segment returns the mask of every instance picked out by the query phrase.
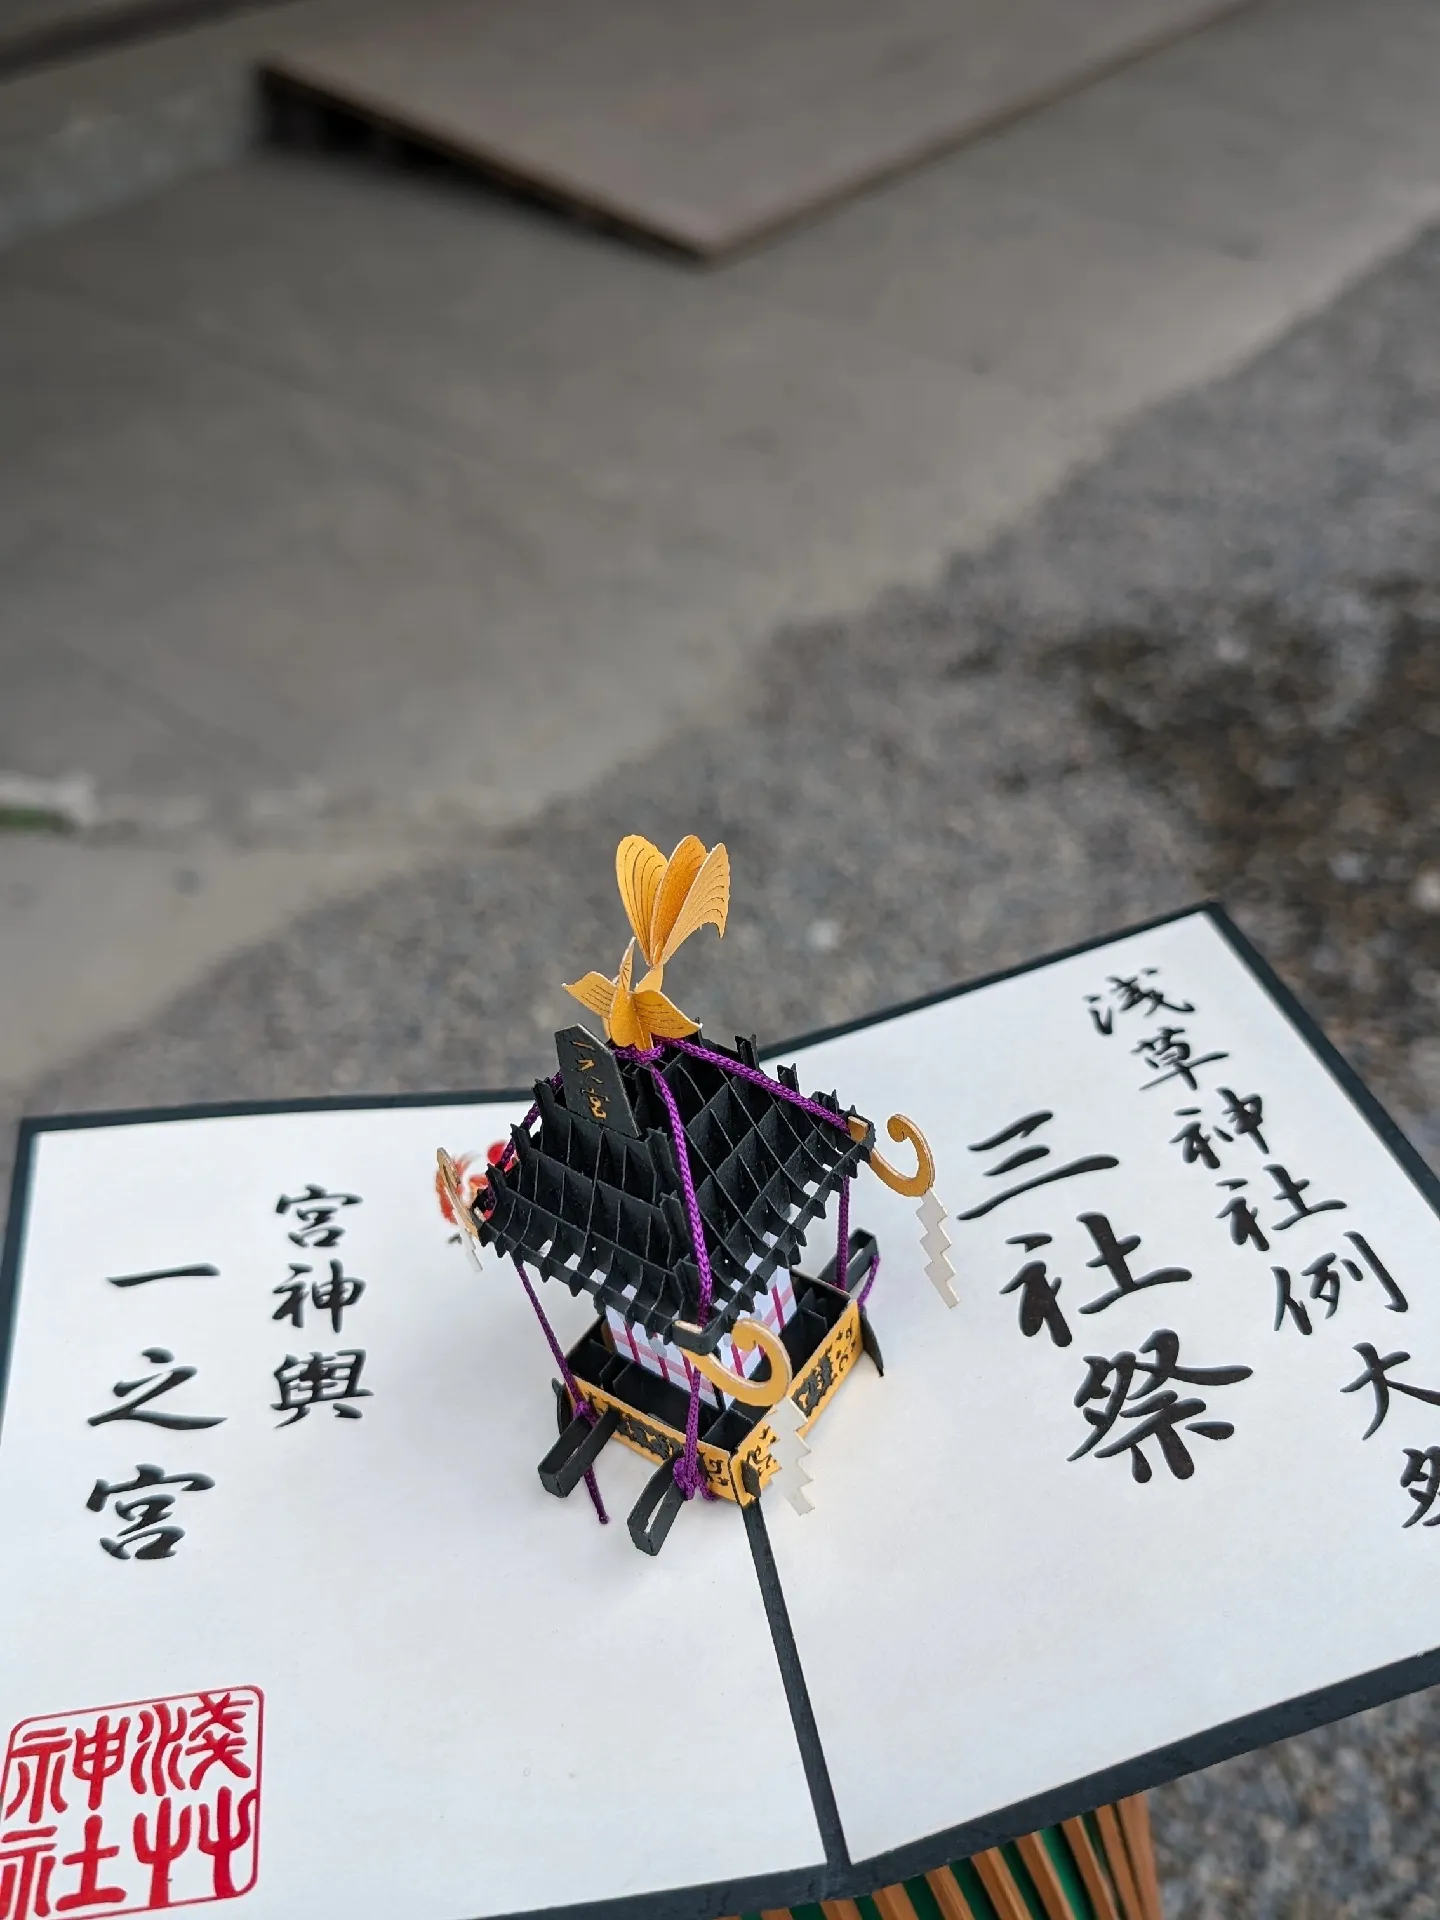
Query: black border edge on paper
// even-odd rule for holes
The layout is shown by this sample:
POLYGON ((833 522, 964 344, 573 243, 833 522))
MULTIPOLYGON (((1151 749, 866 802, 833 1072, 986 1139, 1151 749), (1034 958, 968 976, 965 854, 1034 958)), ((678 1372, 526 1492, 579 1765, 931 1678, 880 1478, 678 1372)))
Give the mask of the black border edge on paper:
POLYGON ((1419 1655, 1241 1718, 966 1823, 847 1866, 771 1875, 683 1890, 486 1917, 490 1920, 716 1920, 716 1916, 860 1897, 1032 1832, 1245 1753, 1320 1727, 1440 1683, 1440 1650, 1419 1655))
POLYGON ((1440 1178, 1406 1134, 1279 976, 1219 905, 1211 902, 1203 910, 1238 958, 1246 965, 1354 1104, 1433 1209, 1440 1215, 1440 1178))
POLYGON ((851 1864, 838 1806, 779 1575, 760 1502, 756 1499, 741 1510, 816 1820, 829 1868, 847 1870, 851 1864))
POLYGON ((0 1440, 3 1436, 10 1360, 18 1315, 19 1273, 27 1223, 36 1139, 43 1133, 106 1128, 201 1119, 225 1119, 296 1113, 485 1104, 528 1099, 528 1091, 503 1090, 492 1093, 460 1093, 314 1096, 287 1100, 256 1100, 227 1103, 196 1103, 172 1108, 156 1107, 21 1117, 17 1123, 16 1142, 3 1244, 0 1248, 0 1440))
POLYGON ((230 1102, 199 1102, 170 1107, 148 1107, 30 1116, 20 1121, 20 1128, 33 1133, 135 1125, 329 1111, 382 1110, 415 1107, 486 1104, 530 1098, 531 1088, 481 1091, 303 1096, 291 1099, 259 1099, 230 1102))
MULTIPOLYGON (((1130 939, 1186 919, 1204 917, 1223 919, 1241 942, 1245 941, 1217 900, 1195 902, 1123 928, 1082 940, 1035 958, 997 969, 968 981, 939 988, 872 1013, 851 1019, 760 1050, 766 1059, 798 1051, 965 996, 1013 978, 1056 965, 1083 954, 1130 939)), ((1289 992, 1281 984, 1279 991, 1282 997, 1289 992)))
POLYGON ((1241 1717, 977 1819, 857 1863, 840 1898, 894 1883, 1107 1804, 1168 1783, 1178 1778, 1440 1684, 1440 1649, 1423 1653, 1241 1717))
POLYGON ((0 1439, 3 1435, 10 1358, 18 1317, 19 1270, 27 1217, 34 1139, 44 1122, 22 1117, 18 1126, 3 1249, 0 1253, 0 1439))
MULTIPOLYGON (((769 1542, 758 1508, 747 1532, 826 1858, 825 1864, 685 1888, 487 1916, 489 1920, 713 1920, 714 1916, 855 1897, 1080 1813, 1440 1683, 1440 1647, 1270 1706, 971 1821, 852 1864, 769 1542)), ((1218 901, 1193 904, 947 988, 763 1049, 764 1058, 774 1060, 1190 918, 1206 918, 1318 1058, 1433 1210, 1440 1215, 1440 1178, 1218 901)), ((456 1093, 326 1096, 24 1117, 20 1119, 0 1275, 0 1432, 18 1299, 18 1285, 36 1137, 44 1132, 198 1119, 406 1107, 489 1104, 528 1099, 530 1090, 481 1090, 456 1093)))

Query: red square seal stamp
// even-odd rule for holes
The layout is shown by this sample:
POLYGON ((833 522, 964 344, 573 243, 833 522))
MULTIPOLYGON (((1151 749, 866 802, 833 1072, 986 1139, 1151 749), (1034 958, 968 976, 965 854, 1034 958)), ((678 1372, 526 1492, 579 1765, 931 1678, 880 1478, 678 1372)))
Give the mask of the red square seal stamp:
POLYGON ((260 1689, 232 1687, 28 1719, 12 1729, 0 1783, 0 1920, 61 1920, 62 1916, 120 1915, 236 1897, 251 1889, 258 1875, 263 1707, 260 1689))

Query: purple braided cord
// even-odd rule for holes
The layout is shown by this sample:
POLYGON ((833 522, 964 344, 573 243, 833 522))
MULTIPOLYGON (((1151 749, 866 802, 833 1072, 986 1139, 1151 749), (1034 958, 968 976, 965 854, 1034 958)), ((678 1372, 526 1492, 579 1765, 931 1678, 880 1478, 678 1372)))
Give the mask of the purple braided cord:
POLYGON ((848 1292, 848 1254, 850 1207, 850 1180, 848 1176, 842 1182, 840 1187, 836 1263, 836 1284, 844 1291, 848 1292))
POLYGON ((848 1132, 849 1128, 847 1116, 802 1095, 760 1071, 682 1039, 676 1039, 669 1043, 681 1052, 715 1066, 731 1076, 747 1080, 815 1117, 848 1132))
MULTIPOLYGON (((728 1059, 683 1039, 676 1039, 670 1043, 678 1050, 692 1057, 703 1060, 734 1076, 747 1080, 819 1119, 849 1131, 848 1117, 805 1097, 757 1069, 728 1059)), ((837 1281, 845 1291, 848 1277, 849 1177, 841 1182, 837 1264, 837 1281)), ((877 1247, 868 1277, 858 1297, 858 1304, 863 1306, 878 1276, 880 1257, 877 1247)), ((653 1058, 661 1052, 657 1047, 648 1058, 653 1058)))
MULTIPOLYGON (((655 1076, 669 1114, 678 1154, 701 1277, 702 1320, 707 1317, 713 1284, 690 1168, 681 1118, 669 1087, 656 1070, 655 1076)), ((690 1388, 685 1451, 675 1463, 675 1477, 688 1499, 698 1491, 708 1499, 714 1499, 699 1461, 698 1448, 700 1374, 685 1361, 690 1388)), ((596 1416, 583 1397, 518 1257, 513 1260, 562 1374, 574 1406, 593 1426, 596 1416)), ((586 1484, 602 1524, 609 1522, 593 1471, 585 1475, 586 1484)), ((626 1050, 639 1063, 650 1064, 660 1057, 660 1048, 646 1052, 626 1050)), ((539 1103, 533 1104, 520 1124, 520 1130, 527 1133, 539 1114, 539 1103)), ((558 1091, 563 1077, 558 1073, 550 1077, 548 1083, 558 1091)), ((503 1159, 512 1159, 514 1151, 512 1143, 503 1159)))
POLYGON ((699 1317, 702 1327, 707 1319, 713 1292, 713 1278, 692 1174, 683 1122, 675 1097, 658 1065, 651 1065, 652 1077, 666 1107, 673 1137, 700 1280, 699 1317))
MULTIPOLYGON (((679 1051, 713 1065, 734 1076, 747 1080, 819 1119, 849 1131, 847 1116, 805 1097, 756 1069, 728 1059, 683 1039, 670 1042, 679 1051)), ((836 1271, 837 1283, 847 1292, 850 1183, 848 1176, 841 1183, 836 1271)), ((858 1298, 858 1304, 863 1306, 878 1276, 880 1257, 877 1249, 865 1284, 858 1298)), ((652 1058, 661 1051, 653 1049, 652 1058)))
MULTIPOLYGON (((571 1399, 573 1409, 592 1426, 596 1423, 596 1415, 584 1397, 521 1261, 517 1256, 512 1256, 513 1263, 543 1331, 571 1399)), ((608 1518, 593 1469, 585 1473, 585 1483, 601 1524, 608 1524, 608 1518)))
POLYGON ((878 1245, 873 1255, 869 1274, 864 1285, 857 1298, 857 1305, 863 1308, 880 1270, 880 1255, 878 1245))
MULTIPOLYGON (((837 1261, 837 1283, 848 1293, 848 1254, 850 1183, 848 1177, 841 1187, 839 1217, 837 1261)), ((880 1266, 880 1254, 877 1246, 872 1256, 869 1270, 864 1284, 857 1297, 857 1305, 863 1308, 877 1278, 880 1266)))
POLYGON ((699 1460, 698 1439, 701 1376, 686 1357, 685 1364, 689 1385, 685 1448, 674 1464, 674 1479, 689 1500, 698 1492, 711 1501, 715 1498, 699 1460))
MULTIPOLYGON (((649 1067, 666 1106, 675 1143, 701 1279, 701 1319, 707 1317, 712 1288, 712 1279, 679 1109, 658 1062, 663 1056, 662 1046, 646 1050, 633 1050, 631 1057, 649 1067)), ((681 1038, 669 1042, 680 1053, 713 1065, 729 1076, 741 1078, 817 1118, 849 1133, 849 1117, 804 1096, 760 1071, 681 1038)), ((698 1461, 698 1377, 686 1362, 692 1379, 685 1455, 676 1463, 675 1476, 689 1498, 697 1488, 709 1494, 698 1461)), ((837 1278, 843 1290, 848 1276, 849 1177, 841 1181, 837 1278)), ((879 1266, 878 1252, 859 1300, 862 1305, 875 1281, 879 1266)))
MULTIPOLYGON (((646 1061, 668 1114, 685 1200, 700 1282, 699 1320, 702 1327, 708 1318, 713 1291, 713 1277, 690 1162, 682 1118, 677 1103, 659 1065, 646 1061)), ((698 1491, 713 1499, 699 1460, 698 1445, 700 1373, 685 1359, 690 1392, 684 1453, 675 1462, 674 1477, 688 1500, 698 1491)), ((659 1048, 651 1052, 658 1057, 659 1048)))

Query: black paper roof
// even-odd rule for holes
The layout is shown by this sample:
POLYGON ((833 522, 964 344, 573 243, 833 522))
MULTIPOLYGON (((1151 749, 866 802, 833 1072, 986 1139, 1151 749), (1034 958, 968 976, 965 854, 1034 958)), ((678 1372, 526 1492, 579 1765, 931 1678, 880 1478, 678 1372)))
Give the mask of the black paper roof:
MULTIPOLYGON (((529 1130, 511 1129, 516 1158, 508 1168, 492 1167, 479 1226, 481 1240, 625 1315, 652 1336, 669 1337, 676 1319, 699 1323, 699 1276, 667 1112, 647 1066, 618 1060, 629 1108, 618 1126, 597 1121, 548 1081, 536 1082, 537 1120, 529 1130)), ((713 1293, 705 1328, 707 1349, 754 1305, 777 1269, 795 1264, 809 1222, 823 1211, 830 1196, 868 1154, 874 1130, 861 1139, 717 1065, 674 1050, 659 1065, 681 1116, 712 1271, 713 1293)), ((744 1066, 755 1065, 754 1048, 743 1042, 735 1053, 706 1042, 707 1051, 744 1066)), ((780 1081, 798 1091, 793 1071, 779 1069, 780 1081)), ((810 1097, 841 1112, 834 1095, 810 1097)))

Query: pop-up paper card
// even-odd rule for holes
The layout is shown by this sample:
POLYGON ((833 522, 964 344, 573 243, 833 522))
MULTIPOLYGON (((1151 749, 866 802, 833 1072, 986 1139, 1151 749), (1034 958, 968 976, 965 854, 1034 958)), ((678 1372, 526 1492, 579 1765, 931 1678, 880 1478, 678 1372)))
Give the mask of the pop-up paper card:
POLYGON ((662 993, 660 973, 683 938, 726 917, 724 850, 628 843, 619 870, 634 937, 617 973, 575 983, 589 1019, 558 1034, 556 1073, 521 1092, 30 1120, 22 1129, 0 1294, 11 1346, 0 1439, 0 1910, 6 1920, 127 1913, 232 1898, 257 1920, 456 1920, 559 1912, 688 1920, 877 1895, 878 1920, 1145 1920, 1157 1903, 1137 1793, 1179 1773, 1440 1679, 1440 1220, 1434 1179, 1219 910, 1201 908, 825 1036, 769 1051, 707 1038, 662 993))
POLYGON ((599 1518, 606 1514, 591 1468, 613 1435, 657 1465, 628 1522, 636 1546, 657 1554, 680 1507, 697 1493, 746 1505, 786 1465, 785 1492, 798 1511, 809 1511, 806 1436, 863 1351, 883 1371, 878 1343, 864 1307, 880 1265, 874 1235, 850 1229, 850 1179, 864 1163, 894 1192, 918 1197, 930 1238, 929 1276, 950 1306, 956 1303, 933 1161, 922 1132, 903 1114, 890 1117, 889 1134, 915 1149, 916 1170, 899 1172, 876 1151, 874 1126, 834 1096, 805 1096, 793 1070, 762 1071, 753 1042, 738 1040, 734 1051, 697 1041, 698 1027, 660 992, 663 968, 683 941, 705 924, 725 930, 729 893, 728 854, 688 836, 667 860, 650 842, 633 835, 619 846, 616 873, 634 935, 614 980, 593 972, 567 990, 603 1020, 608 1045, 578 1025, 556 1035, 559 1071, 534 1086, 534 1105, 476 1177, 440 1149, 437 1185, 445 1217, 512 1260, 556 1360, 561 1435, 539 1467, 542 1486, 564 1498, 585 1478, 599 1518), (590 1293, 603 1310, 579 1347, 563 1353, 529 1279, 527 1262, 544 1277, 590 1293), (808 1229, 836 1201, 836 1252, 816 1279, 799 1271, 808 1229), (633 986, 637 947, 648 971, 633 986))

